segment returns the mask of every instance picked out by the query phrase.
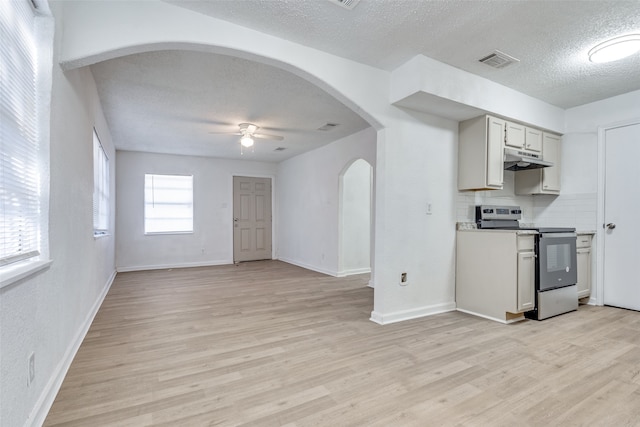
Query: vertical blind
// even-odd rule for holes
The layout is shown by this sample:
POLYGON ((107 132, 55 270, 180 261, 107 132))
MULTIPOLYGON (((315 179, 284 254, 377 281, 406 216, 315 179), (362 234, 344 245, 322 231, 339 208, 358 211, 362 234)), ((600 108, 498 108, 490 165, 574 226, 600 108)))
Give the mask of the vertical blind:
POLYGON ((93 221, 94 235, 101 235, 107 233, 109 225, 109 162, 95 129, 93 130, 93 155, 94 177, 93 202, 93 221))
POLYGON ((185 233, 193 231, 193 176, 145 174, 145 190, 144 223, 145 233, 185 233))
POLYGON ((38 157, 37 74, 37 47, 34 28, 35 23, 34 14, 28 1, 0 1, 0 83, 0 199, 2 215, 0 227, 0 266, 38 255, 39 245, 40 185, 38 157))

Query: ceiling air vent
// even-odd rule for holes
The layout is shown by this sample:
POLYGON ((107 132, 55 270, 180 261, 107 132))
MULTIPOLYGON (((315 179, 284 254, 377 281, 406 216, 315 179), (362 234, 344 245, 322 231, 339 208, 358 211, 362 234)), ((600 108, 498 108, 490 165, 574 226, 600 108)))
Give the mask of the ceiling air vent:
POLYGON ((351 10, 358 4, 360 0, 329 0, 330 3, 336 4, 346 9, 351 10))
POLYGON ((283 151, 287 149, 286 147, 277 147, 277 148, 273 150, 275 151, 283 151))
POLYGON ((328 131, 333 129, 338 126, 340 125, 336 123, 326 123, 326 124, 318 128, 317 130, 322 131, 328 131))
POLYGON ((512 64, 519 62, 519 60, 511 56, 497 50, 494 51, 494 52, 480 59, 479 62, 481 62, 492 67, 500 69, 504 68, 512 64))

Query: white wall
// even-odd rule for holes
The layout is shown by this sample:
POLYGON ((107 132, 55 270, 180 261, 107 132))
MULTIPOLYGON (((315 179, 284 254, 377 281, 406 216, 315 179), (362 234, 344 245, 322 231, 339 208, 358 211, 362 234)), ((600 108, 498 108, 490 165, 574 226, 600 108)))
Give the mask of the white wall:
POLYGON ((374 266, 375 270, 374 279, 375 295, 372 321, 385 324, 455 309, 455 235, 457 183, 457 122, 428 115, 408 112, 402 119, 398 119, 392 126, 379 133, 378 139, 375 213, 376 217, 374 266), (407 282, 401 286, 400 279, 402 273, 407 273, 407 282), (432 214, 427 214, 427 204, 432 205, 432 214), (378 236, 382 232, 384 239, 379 243, 378 236), (382 172, 385 181, 378 179, 382 172))
MULTIPOLYGON (((72 68, 131 53, 168 48, 181 48, 233 55, 273 65, 298 75, 317 85, 363 116, 378 131, 376 152, 374 264, 375 300, 372 319, 381 323, 415 317, 454 308, 454 252, 456 205, 456 158, 457 122, 405 111, 390 105, 391 74, 387 72, 247 28, 200 14, 160 1, 130 2, 70 2, 70 22, 65 27, 65 67, 72 68), (409 286, 400 286, 397 279, 403 271, 409 274, 409 286), (424 213, 426 200, 431 200, 435 210, 427 219, 424 213), (138 25, 148 21, 153 25, 138 25)), ((289 233, 282 256, 293 257, 327 271, 336 271, 337 256, 327 251, 336 247, 335 242, 324 248, 324 243, 312 253, 302 247, 297 254, 300 238, 289 233)), ((562 109, 540 102, 525 102, 527 107, 518 107, 519 114, 549 123, 561 122, 562 109)), ((430 88, 449 84, 450 68, 436 61, 429 61, 430 88)), ((497 101, 487 108, 504 110, 512 105, 501 97, 502 91, 484 81, 482 93, 497 101)), ((470 73, 455 73, 461 85, 455 92, 460 95, 479 82, 470 73)), ((321 193, 316 200, 319 208, 330 201, 321 193)), ((291 164, 291 175, 302 173, 291 164)), ((432 114, 443 114, 442 110, 432 109, 432 114)), ((294 223, 301 232, 306 228, 294 223)), ((287 200, 286 204, 295 204, 295 200, 287 200)))
POLYGON ((542 225, 575 226, 578 230, 591 231, 598 231, 597 222, 598 188, 598 134, 599 128, 634 119, 640 120, 640 90, 569 109, 566 112, 566 131, 562 140, 562 170, 561 179, 562 191, 560 197, 535 197, 535 208, 536 222, 542 225))
POLYGON ((375 166, 376 140, 376 132, 369 128, 315 150, 281 162, 278 166, 277 196, 278 234, 278 258, 284 261, 335 276, 339 275, 339 233, 338 229, 339 217, 339 178, 345 167, 355 160, 361 158, 375 166))
POLYGON ((341 182, 339 227, 340 244, 339 249, 339 268, 338 275, 342 276, 370 272, 371 263, 372 203, 373 167, 363 159, 358 159, 349 166, 342 176, 341 182))
MULTIPOLYGON (((67 368, 115 274, 113 234, 97 239, 93 237, 92 207, 93 183, 92 158, 92 130, 95 125, 110 161, 111 189, 115 190, 115 155, 110 134, 103 115, 92 76, 88 69, 77 69, 64 74, 57 64, 60 41, 61 7, 53 3, 52 11, 56 17, 56 37, 52 83, 50 146, 49 240, 52 263, 50 268, 0 290, 0 365, 1 371, 0 392, 0 425, 7 426, 37 425, 41 423, 53 400, 67 368), (27 387, 27 358, 31 352, 35 352, 35 381, 27 387)), ((114 230, 114 198, 112 198, 110 230, 114 230)))
POLYGON ((599 170, 601 160, 599 156, 605 154, 599 152, 599 131, 604 128, 610 127, 621 123, 640 122, 640 90, 628 93, 566 110, 566 134, 564 138, 571 142, 563 149, 563 157, 574 159, 573 167, 567 177, 567 184, 572 194, 582 205, 576 209, 576 213, 592 224, 591 229, 597 232, 592 259, 592 289, 596 290, 592 294, 590 303, 602 303, 604 286, 601 274, 604 256, 601 252, 604 248, 604 242, 601 238, 603 230, 598 225, 598 205, 604 199, 603 188, 599 188, 598 183, 599 174, 604 178, 604 170, 599 170))
POLYGON ((233 263, 233 219, 232 175, 270 177, 275 177, 276 165, 269 163, 226 160, 212 158, 117 151, 117 217, 118 229, 116 243, 116 263, 118 271, 124 271, 179 267, 228 264, 233 263), (144 177, 145 173, 194 175, 194 230, 192 234, 144 235, 144 177))

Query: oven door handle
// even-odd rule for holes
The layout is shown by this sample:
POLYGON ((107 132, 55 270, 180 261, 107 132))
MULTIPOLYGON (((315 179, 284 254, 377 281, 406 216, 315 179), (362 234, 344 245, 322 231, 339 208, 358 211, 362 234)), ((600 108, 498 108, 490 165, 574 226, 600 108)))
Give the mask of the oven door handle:
POLYGON ((578 235, 574 232, 571 232, 567 233, 541 233, 540 236, 542 238, 572 238, 577 236, 578 235))

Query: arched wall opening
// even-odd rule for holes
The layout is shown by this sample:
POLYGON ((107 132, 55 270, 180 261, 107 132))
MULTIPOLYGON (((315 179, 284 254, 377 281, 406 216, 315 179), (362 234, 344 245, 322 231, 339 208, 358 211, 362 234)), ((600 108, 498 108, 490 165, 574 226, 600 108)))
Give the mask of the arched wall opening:
MULTIPOLYGON (((320 270, 332 275, 343 276, 353 274, 371 272, 373 214, 373 168, 370 162, 375 162, 376 133, 369 131, 368 136, 373 153, 367 149, 368 155, 362 154, 362 149, 348 148, 339 152, 345 156, 342 160, 334 159, 341 163, 345 162, 354 169, 345 168, 339 175, 340 186, 338 190, 340 195, 333 196, 340 207, 336 218, 331 220, 325 236, 334 235, 329 239, 335 247, 327 253, 326 259, 329 266, 320 270), (347 199, 342 199, 342 185, 345 181, 347 199), (356 202, 365 200, 367 204, 358 207, 356 202), (345 224, 346 228, 340 231, 338 224, 345 224), (357 161, 358 156, 370 160, 368 162, 364 160, 357 161), (366 212, 366 219, 360 215, 359 211, 366 212), (359 184, 366 181, 364 186, 359 184), (353 160, 348 160, 351 155, 353 160)), ((209 46, 180 44, 181 50, 239 57, 243 59, 262 59, 258 62, 282 69, 304 79, 340 101, 370 124, 372 130, 381 125, 376 121, 371 124, 371 115, 361 115, 362 110, 335 89, 330 87, 320 79, 306 71, 298 69, 293 73, 291 65, 240 52, 233 52, 228 49, 209 48, 209 46)), ((144 48, 138 46, 134 49, 121 49, 117 52, 113 51, 104 54, 105 58, 101 61, 145 52, 144 48)), ((158 52, 161 45, 148 45, 149 51, 158 52)), ((95 63, 99 55, 91 58, 88 62, 95 63)), ((292 224, 285 220, 281 224, 292 224)), ((171 45, 174 50, 179 46, 171 45)), ((317 264, 325 267, 324 262, 317 264)), ((323 262, 325 257, 323 252, 322 256, 323 262)), ((334 170, 334 174, 339 170, 334 170)))
POLYGON ((367 273, 371 272, 372 267, 373 219, 373 178, 374 168, 365 160, 360 158, 350 162, 339 176, 339 223, 338 232, 339 276, 344 276, 367 273))
MULTIPOLYGON (((107 60, 131 54, 162 50, 193 50, 233 56, 273 66, 289 72, 302 78, 331 95, 368 122, 376 133, 373 141, 378 152, 387 150, 388 128, 394 126, 398 117, 405 117, 390 105, 388 92, 390 77, 389 71, 378 69, 234 24, 207 16, 164 2, 74 2, 61 9, 65 25, 65 30, 60 41, 59 62, 63 70, 71 70, 107 60), (141 22, 153 22, 155 25, 140 25, 141 22)), ((388 168, 385 162, 376 170, 374 199, 379 206, 385 198, 389 185, 385 172, 388 168)), ((375 213, 375 240, 386 241, 385 229, 381 226, 386 216, 375 213)), ((387 274, 378 274, 387 270, 387 257, 378 256, 379 251, 374 249, 377 257, 375 278, 386 278, 387 274)), ((371 246, 383 251, 386 245, 372 242, 371 246)), ((387 297, 376 292, 376 301, 387 297)), ((370 162, 377 162, 375 154, 370 162)), ((336 208, 335 220, 339 221, 336 208)), ((336 232, 332 239, 339 239, 336 232)))

